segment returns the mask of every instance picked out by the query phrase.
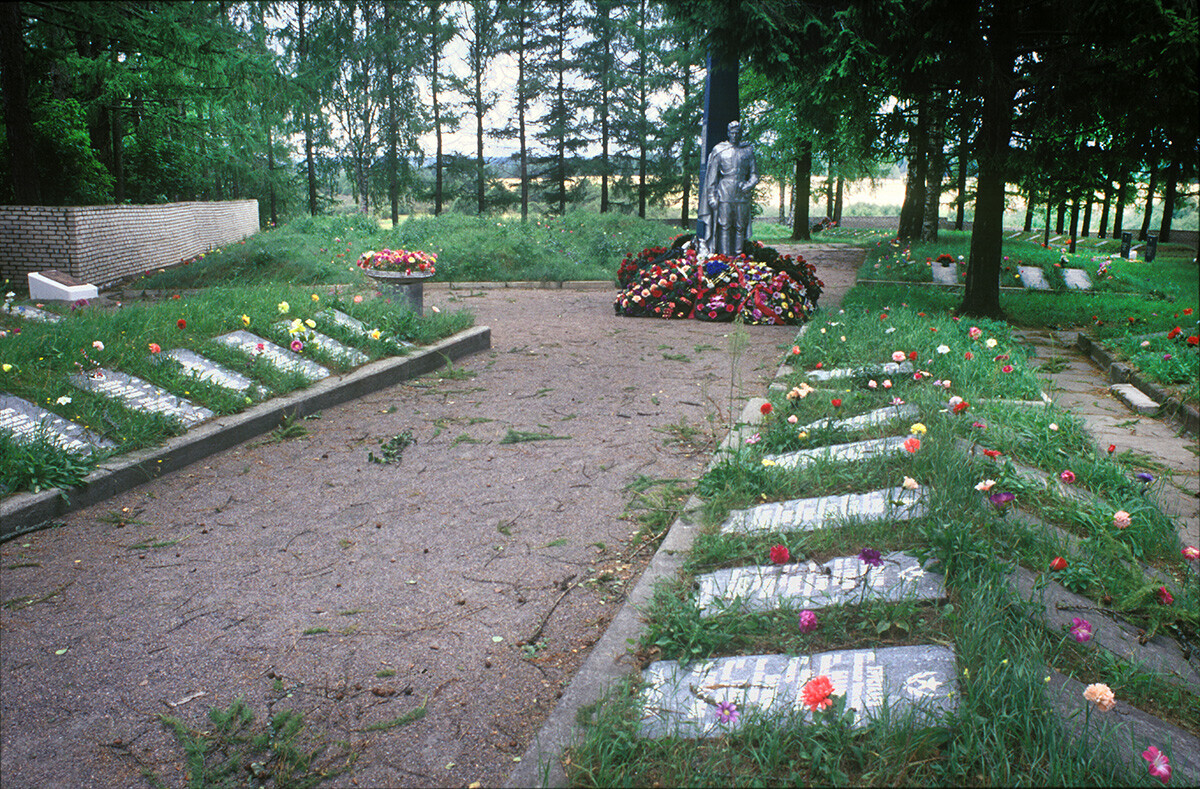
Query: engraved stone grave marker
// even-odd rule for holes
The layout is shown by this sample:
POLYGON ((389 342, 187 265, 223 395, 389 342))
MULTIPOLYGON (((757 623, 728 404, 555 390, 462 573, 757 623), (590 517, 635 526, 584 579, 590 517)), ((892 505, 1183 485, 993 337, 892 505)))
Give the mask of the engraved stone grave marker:
POLYGON ((889 362, 882 364, 866 365, 854 368, 842 368, 827 370, 813 370, 807 372, 807 376, 814 381, 823 381, 860 375, 878 375, 882 376, 913 372, 913 365, 906 361, 902 363, 889 362))
POLYGON ((254 383, 251 379, 239 373, 230 370, 188 349, 178 348, 164 353, 163 356, 171 358, 180 363, 184 370, 191 373, 197 378, 230 389, 246 393, 254 383))
POLYGON ((908 437, 897 436, 885 438, 868 440, 846 444, 833 445, 798 451, 790 453, 764 456, 763 461, 769 461, 779 468, 789 469, 803 467, 821 459, 825 459, 836 462, 857 461, 862 459, 904 451, 904 443, 908 437))
POLYGON ((696 603, 703 616, 713 616, 727 611, 750 612, 773 610, 788 605, 801 610, 856 603, 866 600, 938 600, 946 595, 941 576, 924 571, 915 557, 899 552, 884 554, 881 566, 871 567, 860 560, 858 556, 834 558, 823 565, 791 563, 778 566, 755 566, 728 568, 700 576, 696 603))
POLYGON ((190 427, 214 416, 214 412, 142 380, 121 372, 99 368, 88 374, 77 374, 69 376, 70 382, 78 388, 99 393, 119 400, 131 409, 157 412, 177 418, 190 427))
POLYGON ((896 487, 866 493, 793 500, 763 504, 749 509, 731 511, 721 529, 722 533, 738 533, 747 534, 769 532, 810 531, 827 526, 836 521, 853 518, 863 521, 894 520, 907 520, 924 516, 928 510, 918 491, 911 491, 896 487))
MULTIPOLYGON (((370 333, 372 329, 362 322, 338 310, 330 308, 321 312, 319 316, 334 323, 357 333, 365 335, 370 333)), ((416 347, 413 343, 402 340, 394 340, 401 346, 407 348, 416 347)))
POLYGON ((42 323, 57 323, 62 320, 62 316, 36 307, 24 305, 9 305, 7 310, 10 314, 14 314, 24 319, 42 323))
POLYGON ((1085 290, 1090 290, 1092 287, 1092 283, 1086 271, 1076 268, 1065 268, 1062 272, 1066 286, 1070 289, 1085 290))
POLYGON ((316 380, 330 376, 330 371, 318 364, 246 331, 239 330, 213 338, 218 342, 241 351, 251 357, 260 355, 274 366, 286 371, 298 371, 310 380, 316 380))
POLYGON ((114 443, 79 425, 62 418, 25 400, 0 393, 0 431, 6 431, 12 434, 19 440, 30 440, 42 435, 65 451, 77 453, 89 453, 96 449, 109 449, 115 447, 114 443))
POLYGON ((1025 288, 1039 290, 1048 290, 1051 288, 1045 278, 1044 273, 1040 267, 1024 266, 1018 266, 1021 282, 1025 288))
POLYGON ((870 411, 860 415, 840 420, 835 420, 831 417, 815 421, 800 428, 802 430, 810 430, 820 428, 843 428, 849 430, 858 430, 870 427, 882 425, 898 419, 915 419, 920 413, 919 407, 914 404, 906 403, 895 406, 890 406, 870 411))
POLYGON ((958 271, 957 265, 953 265, 944 266, 935 262, 932 266, 933 281, 938 284, 947 285, 955 285, 959 284, 958 271))
MULTIPOLYGON (((346 363, 353 365, 362 365, 369 359, 365 354, 334 339, 307 327, 295 336, 300 337, 305 342, 310 342, 346 363)), ((291 324, 287 321, 283 321, 275 325, 282 330, 286 332, 291 324)))
POLYGON ((886 703, 896 714, 915 708, 923 723, 932 725, 955 706, 957 666, 954 651, 943 646, 908 646, 828 652, 809 656, 765 655, 729 657, 696 662, 684 669, 675 661, 657 661, 644 671, 646 687, 641 696, 642 716, 641 736, 651 738, 675 735, 690 738, 720 735, 736 729, 744 722, 747 708, 755 707, 768 714, 797 714, 812 717, 801 696, 805 684, 816 676, 828 676, 836 695, 845 695, 846 707, 856 712, 854 726, 863 726, 867 716, 879 713, 886 703), (718 702, 735 702, 742 713, 737 722, 719 723, 715 713, 718 702))

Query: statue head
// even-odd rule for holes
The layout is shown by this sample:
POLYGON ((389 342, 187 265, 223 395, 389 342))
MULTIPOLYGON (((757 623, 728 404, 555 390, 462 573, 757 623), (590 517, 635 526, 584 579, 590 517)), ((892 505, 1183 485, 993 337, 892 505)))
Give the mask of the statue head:
POLYGON ((735 120, 729 123, 727 128, 728 132, 728 141, 736 146, 740 140, 740 125, 739 121, 735 120))

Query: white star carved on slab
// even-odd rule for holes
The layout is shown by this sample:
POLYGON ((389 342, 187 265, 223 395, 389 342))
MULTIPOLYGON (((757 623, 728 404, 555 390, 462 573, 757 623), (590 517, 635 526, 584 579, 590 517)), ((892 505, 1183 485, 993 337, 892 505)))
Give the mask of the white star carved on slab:
POLYGON ((899 573, 899 578, 905 581, 916 581, 920 579, 925 575, 925 571, 918 566, 914 566, 906 568, 899 573))
POLYGON ((905 683, 905 690, 910 696, 917 698, 936 694, 939 687, 944 683, 938 679, 937 673, 933 671, 924 671, 910 676, 905 683))

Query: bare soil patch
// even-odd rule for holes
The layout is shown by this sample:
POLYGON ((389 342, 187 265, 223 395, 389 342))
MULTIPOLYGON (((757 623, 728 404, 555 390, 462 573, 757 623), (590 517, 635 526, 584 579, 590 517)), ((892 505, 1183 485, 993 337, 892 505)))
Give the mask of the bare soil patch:
MULTIPOLYGON (((637 480, 694 480, 746 397, 762 395, 797 327, 745 327, 751 343, 735 367, 729 349, 730 324, 616 318, 612 290, 485 290, 427 290, 426 307, 467 308, 492 329, 492 348, 440 373, 382 391, 301 422, 305 434, 279 441, 265 435, 68 517, 63 525, 0 545, 0 770, 6 787, 147 786, 146 770, 170 787, 186 783, 184 751, 158 717, 166 713, 195 731, 213 728, 206 712, 243 698, 262 723, 280 710, 298 710, 313 741, 329 744, 320 762, 328 770, 353 762, 330 786, 446 786, 502 783, 650 557, 654 545, 630 539, 639 526, 625 516, 637 480)), ((861 250, 813 247, 801 249, 827 284, 824 308, 840 300, 862 258, 861 250)))

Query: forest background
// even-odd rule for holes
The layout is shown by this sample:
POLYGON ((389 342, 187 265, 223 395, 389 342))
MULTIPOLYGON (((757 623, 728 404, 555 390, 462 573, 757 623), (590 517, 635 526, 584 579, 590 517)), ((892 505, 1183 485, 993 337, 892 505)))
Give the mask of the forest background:
POLYGON ((792 223, 795 238, 808 237, 811 211, 838 219, 850 184, 904 178, 903 202, 876 212, 900 212, 900 237, 936 237, 938 215, 960 224, 974 218, 981 165, 993 172, 1002 147, 1002 208, 1024 212, 1026 228, 1046 212, 1061 232, 1118 236, 1125 229, 1169 240, 1172 226, 1197 227, 1197 25, 1195 3, 1058 0, 1031 3, 904 0, 827 2, 591 0, 564 2, 416 2, 278 2, 20 2, 0 7, 0 71, 4 119, 0 140, 0 203, 66 205, 259 198, 263 225, 351 206, 395 221, 411 213, 560 214, 579 206, 689 223, 694 213, 706 56, 739 57, 742 113, 765 177, 757 210, 792 223))

